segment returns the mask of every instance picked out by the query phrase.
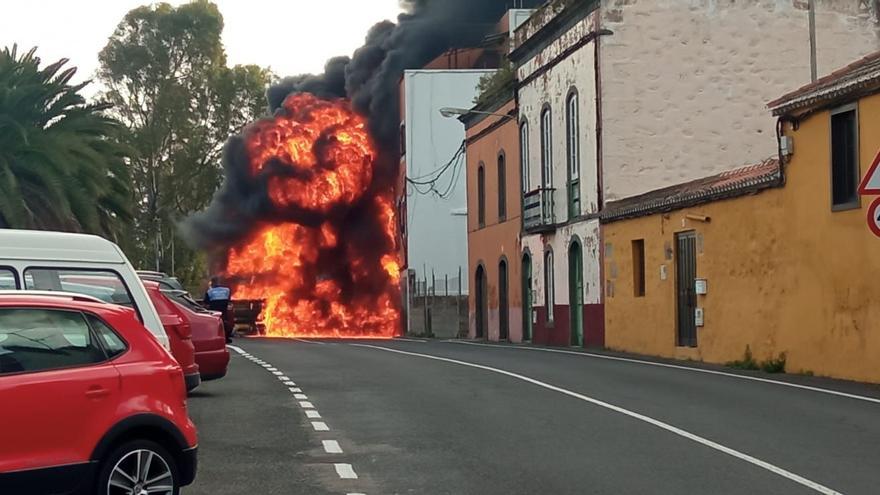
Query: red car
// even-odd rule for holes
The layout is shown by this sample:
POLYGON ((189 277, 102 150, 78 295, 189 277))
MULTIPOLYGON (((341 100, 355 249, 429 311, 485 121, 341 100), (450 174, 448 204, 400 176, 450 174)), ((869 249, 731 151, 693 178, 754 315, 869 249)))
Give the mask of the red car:
POLYGON ((70 493, 103 495, 156 493, 177 494, 180 488, 194 481, 197 462, 197 434, 187 412, 185 386, 181 367, 135 317, 133 310, 73 294, 35 295, 25 291, 15 295, 0 295, 0 459, 0 493, 37 495, 70 493))
POLYGON ((157 281, 142 280, 148 294, 159 315, 165 331, 168 336, 172 354, 183 370, 187 391, 194 390, 200 383, 201 379, 198 365, 195 360, 195 350, 192 338, 192 329, 188 319, 181 309, 163 294, 157 281))
POLYGON ((226 343, 225 329, 219 312, 211 311, 204 308, 191 298, 187 292, 182 290, 163 290, 162 292, 181 309, 190 323, 192 330, 192 339, 195 349, 195 360, 199 367, 202 381, 218 379, 226 375, 230 356, 226 343))

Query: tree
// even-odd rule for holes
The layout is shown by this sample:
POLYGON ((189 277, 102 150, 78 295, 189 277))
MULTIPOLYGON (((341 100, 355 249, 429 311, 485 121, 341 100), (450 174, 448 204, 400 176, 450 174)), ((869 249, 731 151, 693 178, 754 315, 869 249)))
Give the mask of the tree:
POLYGON ((125 133, 125 128, 107 114, 108 104, 88 104, 79 92, 88 82, 75 85, 68 84, 77 69, 64 67, 68 61, 64 59, 42 67, 35 48, 21 55, 14 45, 0 52, 0 227, 57 230, 95 233, 117 240, 123 225, 131 219, 127 169, 127 149, 118 141, 125 133))
POLYGON ((205 277, 204 258, 177 240, 176 222, 191 212, 205 208, 223 179, 220 158, 225 139, 265 112, 265 91, 271 76, 268 70, 253 65, 228 67, 221 39, 224 19, 215 5, 205 0, 199 0, 176 7, 163 3, 135 8, 124 17, 101 52, 98 76, 107 89, 102 96, 112 104, 116 115, 130 130, 130 145, 138 152, 132 163, 132 186, 136 200, 132 238, 135 245, 130 255, 137 265, 173 272, 189 284, 195 284, 205 277))

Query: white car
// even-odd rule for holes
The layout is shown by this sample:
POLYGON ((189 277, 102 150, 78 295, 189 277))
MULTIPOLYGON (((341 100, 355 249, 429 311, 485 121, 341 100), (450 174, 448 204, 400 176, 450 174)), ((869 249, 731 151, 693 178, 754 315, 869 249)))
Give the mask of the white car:
POLYGON ((0 290, 26 290, 59 291, 84 294, 111 303, 131 307, 144 325, 166 349, 170 348, 168 338, 158 315, 140 279, 122 251, 116 244, 99 236, 57 232, 0 229, 0 290))

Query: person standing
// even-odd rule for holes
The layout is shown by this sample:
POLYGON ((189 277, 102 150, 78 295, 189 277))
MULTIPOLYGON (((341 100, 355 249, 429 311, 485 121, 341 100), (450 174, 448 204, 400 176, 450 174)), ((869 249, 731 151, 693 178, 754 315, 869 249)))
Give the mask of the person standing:
POLYGON ((204 301, 207 307, 211 310, 220 312, 223 323, 226 336, 226 343, 232 342, 232 337, 234 329, 234 323, 230 309, 231 291, 228 287, 222 285, 218 277, 211 277, 210 285, 204 296, 204 301))

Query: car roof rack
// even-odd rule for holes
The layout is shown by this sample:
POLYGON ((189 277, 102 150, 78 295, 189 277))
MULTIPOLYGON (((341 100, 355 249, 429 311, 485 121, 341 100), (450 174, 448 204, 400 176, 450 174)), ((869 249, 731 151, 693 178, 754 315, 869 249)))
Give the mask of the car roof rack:
POLYGON ((155 276, 160 277, 168 277, 166 276, 168 275, 163 272, 146 270, 138 270, 135 272, 139 275, 155 276))
POLYGON ((88 302, 104 304, 112 304, 93 296, 78 293, 62 291, 34 290, 0 290, 0 296, 8 295, 21 296, 27 296, 31 295, 56 297, 63 298, 69 298, 75 301, 84 302, 88 302))

